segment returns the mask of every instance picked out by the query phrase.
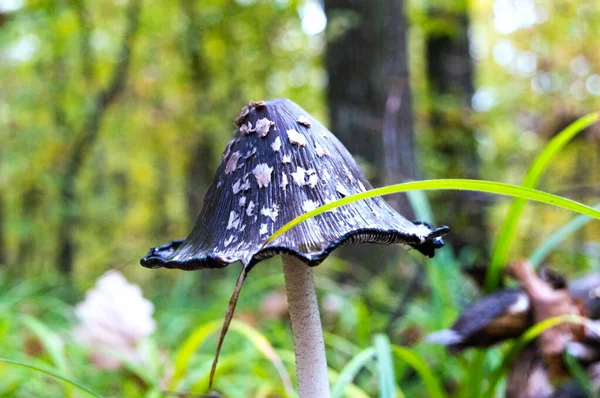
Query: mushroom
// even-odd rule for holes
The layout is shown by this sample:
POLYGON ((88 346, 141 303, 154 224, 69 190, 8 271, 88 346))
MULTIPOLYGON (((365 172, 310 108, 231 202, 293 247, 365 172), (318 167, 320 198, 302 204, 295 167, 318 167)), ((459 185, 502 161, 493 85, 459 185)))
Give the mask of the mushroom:
MULTIPOLYGON (((534 280, 536 284, 535 288, 528 287, 531 283, 525 284, 520 288, 503 289, 486 296, 464 309, 451 328, 437 331, 428 335, 426 341, 445 345, 453 352, 459 352, 466 348, 477 347, 488 347, 497 343, 519 336, 535 323, 535 319, 540 312, 532 303, 532 297, 529 291, 539 292, 543 285, 544 290, 567 300, 565 295, 569 297, 568 302, 581 303, 581 307, 590 318, 592 313, 597 315, 598 311, 594 292, 600 288, 600 275, 592 274, 568 283, 563 276, 547 266, 540 269, 540 277, 521 271, 522 275, 527 275, 527 280, 534 280)), ((485 267, 478 266, 469 269, 471 276, 479 274, 485 267)), ((528 262, 518 262, 519 268, 528 267, 528 262)), ((507 268, 507 273, 514 274, 515 265, 507 268)), ((539 299, 534 303, 539 307, 539 299)))
POLYGON ((531 325, 530 314, 531 305, 528 295, 520 289, 505 289, 484 297, 464 310, 451 328, 432 333, 427 336, 426 341, 446 345, 450 351, 455 353, 471 347, 488 347, 504 340, 519 336, 531 325))
POLYGON ((320 264, 333 250, 342 245, 359 243, 406 244, 432 258, 435 250, 444 244, 440 237, 450 230, 445 226, 435 229, 426 224, 411 222, 396 212, 380 197, 359 201, 325 213, 306 221, 263 247, 268 236, 292 219, 321 205, 371 187, 347 149, 320 123, 295 103, 284 98, 266 102, 250 103, 236 119, 237 132, 227 146, 214 179, 207 192, 201 212, 191 233, 185 238, 151 249, 140 263, 149 268, 163 267, 190 270, 224 267, 239 260, 243 267, 226 316, 217 352, 217 356, 235 307, 241 286, 251 268, 262 260, 281 254, 295 349, 299 397, 329 397, 328 377, 322 330, 311 268, 320 264), (250 157, 239 156, 247 153, 255 153, 250 157))

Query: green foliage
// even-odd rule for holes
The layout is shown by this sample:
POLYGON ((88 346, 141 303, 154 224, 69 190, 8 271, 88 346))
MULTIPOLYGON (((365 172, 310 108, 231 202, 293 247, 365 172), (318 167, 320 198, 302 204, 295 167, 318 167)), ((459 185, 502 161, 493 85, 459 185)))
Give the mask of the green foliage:
MULTIPOLYGON (((326 120, 324 54, 325 43, 360 21, 360 15, 340 15, 330 20, 329 35, 309 36, 302 31, 298 8, 305 2, 276 0, 143 2, 139 31, 132 48, 131 66, 122 93, 102 117, 98 138, 84 160, 82 171, 76 181, 76 201, 61 205, 61 183, 71 155, 94 106, 94 95, 107 84, 118 60, 129 1, 24 2, 16 12, 0 12, 0 207, 8 266, 0 272, 0 397, 50 396, 161 397, 167 392, 205 394, 218 328, 238 269, 229 269, 190 273, 142 270, 136 263, 149 247, 187 233, 232 127, 234 113, 250 99, 290 97, 322 120, 326 120), (117 370, 101 370, 73 337, 74 307, 98 275, 111 268, 122 269, 156 306, 157 332, 142 343, 145 365, 129 363, 117 370), (54 274, 59 223, 69 214, 76 214, 76 267, 72 285, 54 274)), ((596 184, 599 176, 593 134, 574 136, 598 116, 590 114, 546 144, 565 125, 600 106, 600 97, 585 88, 587 80, 599 73, 600 57, 594 46, 600 34, 596 11, 576 2, 534 2, 546 21, 505 34, 493 29, 495 2, 445 2, 416 0, 408 3, 412 24, 409 44, 419 160, 424 175, 436 178, 448 171, 448 156, 433 149, 442 132, 432 129, 431 115, 437 112, 447 117, 445 135, 462 143, 461 125, 475 131, 482 178, 518 184, 531 159, 540 154, 523 185, 552 193, 596 184), (455 33, 454 15, 469 8, 478 93, 492 96, 490 109, 471 111, 451 96, 432 99, 425 76, 424 46, 427 34, 455 33), (520 61, 534 54, 537 69, 525 73, 519 69, 520 61), (497 49, 513 49, 511 62, 498 63, 497 49), (587 72, 575 67, 582 59, 587 60, 587 72), (540 177, 550 164, 553 170, 544 181, 540 177)), ((534 327, 524 340, 502 348, 451 356, 443 348, 420 343, 423 335, 449 325, 474 295, 473 286, 458 273, 465 257, 446 246, 431 262, 401 254, 388 263, 360 267, 333 257, 315 271, 334 396, 362 397, 385 396, 430 397, 498 395, 512 358, 526 342, 555 321, 534 327), (420 288, 408 295, 410 273, 417 266, 425 269, 420 288), (400 309, 401 316, 390 326, 390 315, 400 309)), ((216 389, 228 396, 295 396, 291 334, 286 317, 261 308, 271 293, 283 287, 279 263, 267 260, 256 267, 249 278, 218 367, 216 389)), ((577 253, 583 240, 597 240, 597 226, 583 228, 590 218, 580 215, 564 226, 566 214, 551 207, 525 208, 515 199, 508 212, 506 204, 473 203, 487 208, 490 236, 504 224, 494 261, 497 272, 507 258, 530 255, 537 263, 543 258, 582 273, 595 261, 589 255, 577 253), (570 251, 564 245, 578 230, 582 234, 570 251)), ((427 182, 403 186, 419 188, 479 189, 563 203, 573 209, 574 203, 526 189, 482 182, 427 182)), ((445 223, 421 191, 408 192, 418 219, 445 223)), ((598 202, 593 193, 560 192, 585 204, 598 202)), ((589 208, 575 207, 597 217, 589 208)))
MULTIPOLYGON (((525 188, 535 188, 540 179, 552 160, 573 138, 587 127, 599 120, 600 114, 596 113, 592 113, 578 120, 571 124, 553 138, 545 147, 532 164, 528 170, 522 184, 525 188)), ((488 292, 494 290, 500 281, 501 271, 508 259, 508 252, 512 241, 516 235, 517 222, 526 203, 524 199, 514 199, 508 213, 503 223, 493 251, 492 257, 486 280, 486 288, 488 292)))

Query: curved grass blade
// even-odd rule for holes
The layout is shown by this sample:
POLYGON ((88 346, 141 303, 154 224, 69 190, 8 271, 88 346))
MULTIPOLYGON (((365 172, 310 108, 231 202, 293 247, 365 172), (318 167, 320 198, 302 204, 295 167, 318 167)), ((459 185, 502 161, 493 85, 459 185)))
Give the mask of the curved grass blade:
MULTIPOLYGON (((62 374, 66 377, 72 377, 71 373, 69 369, 63 343, 57 335, 49 329, 49 327, 32 316, 23 315, 19 318, 22 324, 33 333, 40 342, 60 374, 62 374)), ((73 396, 73 387, 68 383, 64 385, 65 390, 64 393, 67 398, 73 396)))
POLYGON ((50 376, 65 382, 80 390, 85 392, 90 395, 98 398, 102 398, 102 396, 81 384, 68 378, 61 375, 51 370, 45 369, 32 364, 22 362, 0 357, 0 361, 5 363, 15 365, 36 371, 50 376))
MULTIPOLYGON (((586 215, 579 215, 561 227, 548 237, 532 254, 529 258, 529 260, 532 264, 535 267, 539 266, 542 261, 547 257, 549 253, 575 232, 580 229, 594 219, 586 215)), ((600 210, 600 203, 593 207, 598 210, 600 210)))
MULTIPOLYGON (((370 398, 368 394, 367 394, 359 387, 354 384, 350 383, 346 383, 344 387, 342 393, 337 394, 337 397, 351 398, 370 398)), ((328 367, 328 376, 331 383, 334 379, 335 380, 339 381, 341 373, 339 374, 334 370, 328 367)), ((336 397, 332 395, 332 398, 336 397)))
MULTIPOLYGON (((492 254, 492 259, 490 263, 486 277, 486 283, 485 285, 487 293, 493 291, 499 283, 502 269, 507 260, 511 243, 514 238, 518 221, 526 202, 522 198, 513 200, 499 232, 492 254)), ((599 120, 600 114, 597 112, 586 115, 565 128, 549 142, 530 167, 523 181, 522 186, 529 188, 535 188, 544 172, 547 168, 554 156, 579 133, 592 124, 599 120)))
POLYGON ((376 334, 373 339, 377 361, 378 374, 379 382, 380 398, 394 398, 396 389, 395 376, 391 350, 391 346, 388 336, 381 334, 376 334))
POLYGON ((564 323, 572 323, 584 325, 591 323, 587 318, 575 315, 568 314, 547 319, 536 324, 529 328, 510 348, 505 354, 501 364, 491 375, 489 379, 489 387, 486 396, 492 397, 496 396, 496 389, 499 382, 503 375, 507 373, 512 363, 527 344, 540 335, 546 330, 564 323))
POLYGON ((332 393, 331 394, 332 398, 340 398, 344 397, 344 393, 346 386, 352 382, 360 370, 366 366, 368 362, 374 358, 376 352, 374 347, 369 347, 358 354, 347 363, 340 373, 338 378, 332 389, 332 393))
POLYGON ((396 193, 420 190, 457 190, 476 191, 496 194, 530 200, 552 205, 584 214, 600 219, 600 211, 575 201, 537 190, 514 185, 490 181, 463 179, 440 179, 409 182, 387 186, 351 195, 346 197, 323 205, 292 220, 283 226, 269 237, 264 243, 263 247, 300 223, 327 211, 359 200, 396 193))
MULTIPOLYGON (((218 332, 221 328, 221 323, 218 319, 204 325, 194 330, 190 336, 184 341, 177 353, 175 359, 174 373, 170 384, 169 389, 175 390, 179 381, 183 378, 192 356, 203 343, 212 335, 218 332)), ((254 328, 242 322, 232 320, 230 326, 231 330, 235 331, 243 336, 270 362, 271 362, 277 371, 284 387, 289 396, 293 396, 293 389, 289 375, 276 351, 264 336, 254 328)))
POLYGON ((417 353, 410 349, 396 345, 392 345, 392 351, 398 358, 413 368, 421 378, 426 389, 429 397, 434 398, 445 398, 447 397, 443 390, 440 380, 436 377, 431 369, 427 364, 417 353))

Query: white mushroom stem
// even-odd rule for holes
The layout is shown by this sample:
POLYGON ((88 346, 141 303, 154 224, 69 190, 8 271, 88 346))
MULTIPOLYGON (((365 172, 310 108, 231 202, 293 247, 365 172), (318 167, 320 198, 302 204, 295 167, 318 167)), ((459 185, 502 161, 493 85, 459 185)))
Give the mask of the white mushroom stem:
POLYGON ((299 398, 326 398, 330 396, 328 373, 322 328, 312 272, 309 266, 295 256, 283 255, 283 265, 288 305, 292 326, 299 394, 299 398))

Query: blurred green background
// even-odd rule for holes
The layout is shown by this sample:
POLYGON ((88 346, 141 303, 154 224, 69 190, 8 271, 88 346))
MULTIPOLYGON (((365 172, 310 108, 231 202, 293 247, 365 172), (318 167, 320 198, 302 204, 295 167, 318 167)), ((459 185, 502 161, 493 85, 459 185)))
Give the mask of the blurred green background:
MULTIPOLYGON (((205 393, 207 368, 216 343, 213 335, 194 357, 183 378, 173 385, 176 353, 194 329, 222 317, 240 267, 192 272, 143 269, 138 262, 149 248, 186 235, 194 222, 222 151, 234 132, 233 120, 246 102, 287 96, 323 122, 350 148, 375 186, 411 179, 477 178, 520 184, 530 163, 552 137, 575 119, 600 108, 600 5, 594 1, 499 0, 457 1, 419 0, 340 1, 250 0, 227 1, 96 0, 0 0, 0 356, 52 368, 106 396, 161 396, 166 391, 205 393), (86 347, 76 343, 71 334, 78 321, 73 310, 100 276, 112 269, 122 272, 155 306, 156 331, 149 337, 150 365, 104 370, 91 362, 86 347), (386 154, 386 134, 397 134, 399 142, 386 154), (389 110, 394 99, 400 103, 397 115, 389 110)), ((337 373, 379 333, 384 331, 395 345, 414 346, 450 395, 460 396, 473 352, 452 358, 440 348, 419 343, 424 334, 447 326, 477 293, 473 283, 458 274, 460 267, 486 263, 509 202, 481 193, 428 193, 437 223, 452 226, 442 258, 433 264, 402 248, 364 247, 342 250, 315 271, 330 366, 337 373)), ((278 259, 262 263, 250 273, 235 317, 252 326, 274 346, 293 378, 292 346, 285 309, 268 307, 284 300, 280 263, 278 259)), ((592 125, 554 159, 539 188, 591 205, 599 202, 600 126, 592 125)), ((228 396, 284 396, 286 392, 278 374, 247 337, 232 332, 224 344, 223 371, 215 388, 228 396)), ((593 222, 573 235, 552 253, 548 261, 572 277, 598 268, 600 255, 597 227, 593 222)), ((510 258, 526 257, 573 214, 545 206, 529 205, 521 218, 510 258)), ((29 370, 0 363, 0 397, 85 396, 55 380, 29 370)), ((428 396, 413 371, 400 361, 395 368, 396 380, 406 396, 428 396)), ((360 372, 348 396, 377 396, 375 370, 360 372)), ((393 204, 411 219, 415 215, 408 202, 400 198, 393 204)))

